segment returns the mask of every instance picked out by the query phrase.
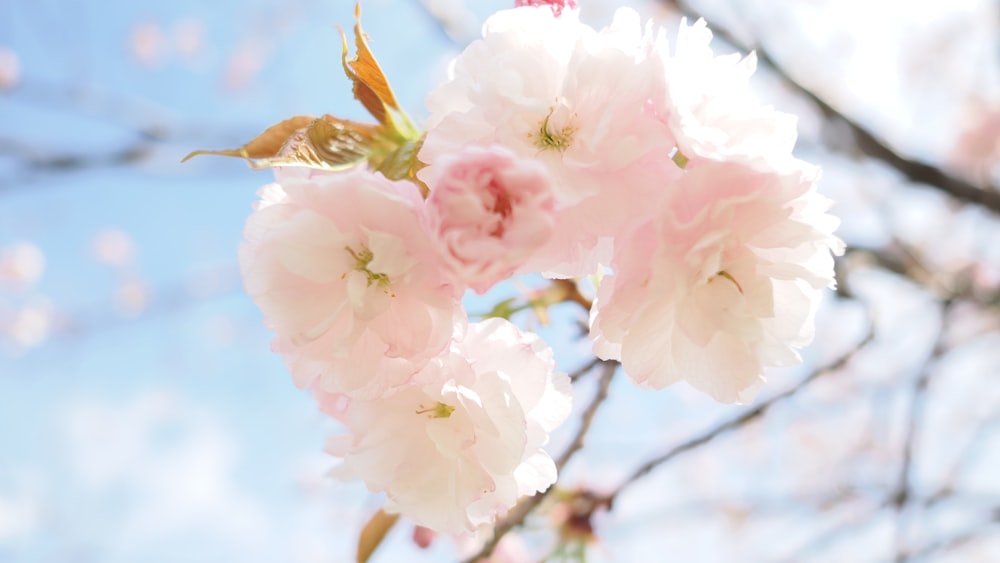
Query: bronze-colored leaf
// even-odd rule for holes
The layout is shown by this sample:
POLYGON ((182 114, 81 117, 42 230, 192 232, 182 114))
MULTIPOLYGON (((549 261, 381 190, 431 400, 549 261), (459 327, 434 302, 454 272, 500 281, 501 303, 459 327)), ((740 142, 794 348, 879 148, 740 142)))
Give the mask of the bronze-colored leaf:
POLYGON ((194 151, 185 157, 185 161, 196 155, 207 154, 244 158, 255 169, 279 166, 300 166, 333 171, 343 170, 366 164, 370 169, 381 172, 389 178, 411 180, 426 194, 427 190, 415 175, 422 165, 415 157, 422 142, 421 133, 400 107, 385 75, 368 46, 367 39, 360 22, 360 4, 356 4, 354 25, 356 54, 350 59, 347 39, 341 29, 341 36, 343 45, 342 62, 346 74, 353 84, 354 95, 377 120, 377 124, 360 123, 325 115, 319 118, 300 116, 289 119, 271 127, 255 139, 238 149, 194 151))
POLYGON ((399 514, 388 514, 382 510, 378 510, 366 524, 362 530, 359 536, 356 561, 359 563, 367 563, 371 556, 379 546, 387 534, 397 522, 399 518, 399 514))
POLYGON ((352 81, 354 97, 360 101, 371 115, 381 124, 408 137, 413 127, 402 111, 385 75, 370 49, 367 42, 367 37, 361 26, 360 2, 355 7, 356 22, 354 27, 356 55, 349 59, 349 48, 346 36, 341 29, 342 47, 342 64, 348 79, 352 81), (395 117, 399 117, 402 123, 397 123, 395 117))
POLYGON ((263 134, 239 149, 215 151, 195 151, 184 159, 201 154, 243 157, 252 168, 257 169, 278 166, 300 166, 326 170, 345 170, 365 163, 375 151, 381 150, 382 137, 379 126, 338 119, 328 114, 318 118, 302 116, 287 120, 266 130, 263 134))
POLYGON ((251 162, 251 166, 256 168, 285 165, 300 166, 330 170, 341 170, 360 165, 366 161, 376 144, 378 136, 378 128, 373 125, 353 122, 324 115, 290 137, 279 153, 270 158, 251 162))
POLYGON ((299 130, 307 126, 315 118, 311 116, 297 116, 285 120, 267 129, 261 134, 239 149, 221 150, 195 150, 183 158, 182 162, 202 154, 240 157, 248 160, 272 156, 278 153, 289 138, 299 130))

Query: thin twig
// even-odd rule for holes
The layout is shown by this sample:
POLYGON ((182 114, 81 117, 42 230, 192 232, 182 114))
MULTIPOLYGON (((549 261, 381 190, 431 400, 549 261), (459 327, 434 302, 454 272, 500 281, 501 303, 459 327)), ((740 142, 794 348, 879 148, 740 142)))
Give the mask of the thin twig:
POLYGON ((555 462, 558 472, 562 470, 570 460, 583 446, 584 440, 592 425, 594 417, 599 407, 607 398, 610 384, 619 365, 618 362, 608 361, 603 363, 602 375, 598 383, 598 388, 592 400, 582 414, 580 426, 574 438, 566 449, 555 462))
POLYGON ((891 497, 891 504, 896 514, 895 527, 895 547, 894 562, 903 563, 911 558, 907 545, 907 521, 908 509, 911 504, 911 485, 914 468, 914 451, 917 438, 918 424, 923 414, 928 386, 936 367, 936 361, 946 353, 945 339, 946 327, 949 305, 947 302, 941 312, 941 325, 934 349, 923 369, 913 381, 910 403, 896 488, 891 497))
POLYGON ((605 362, 603 360, 595 356, 595 357, 582 366, 573 371, 569 375, 571 382, 575 382, 594 368, 605 362))
POLYGON ((890 499, 883 499, 876 504, 871 505, 862 510, 858 510, 848 522, 843 522, 815 536, 806 544, 798 548, 790 555, 770 560, 775 562, 792 563, 812 560, 811 554, 847 535, 855 534, 858 527, 870 525, 878 513, 888 507, 890 503, 890 499))
POLYGON ((648 461, 640 466, 606 497, 611 503, 622 491, 648 474, 658 467, 687 452, 695 449, 712 441, 719 436, 740 428, 765 414, 773 405, 794 395, 823 375, 843 368, 875 335, 871 330, 866 337, 848 352, 826 366, 815 370, 792 387, 763 401, 734 418, 702 433, 659 456, 648 461))

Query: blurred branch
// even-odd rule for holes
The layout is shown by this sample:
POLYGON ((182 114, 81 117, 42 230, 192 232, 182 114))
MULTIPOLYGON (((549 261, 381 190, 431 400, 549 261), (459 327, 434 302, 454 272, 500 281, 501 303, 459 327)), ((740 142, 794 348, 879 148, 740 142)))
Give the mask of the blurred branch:
POLYGON ((619 366, 619 362, 607 361, 603 363, 602 375, 598 383, 598 388, 590 403, 581 415, 581 422, 577 432, 569 445, 555 462, 558 472, 562 470, 570 460, 583 446, 584 439, 589 431, 598 408, 607 398, 610 384, 616 371, 619 366))
POLYGON ((569 377, 572 382, 575 382, 594 368, 599 365, 605 362, 605 361, 595 356, 595 357, 584 365, 570 373, 569 377))
POLYGON ((890 499, 892 507, 896 514, 895 545, 894 562, 901 563, 910 559, 907 544, 908 513, 911 508, 912 480, 914 469, 914 452, 917 439, 918 424, 923 415, 929 383, 939 360, 947 351, 945 343, 946 326, 950 304, 946 303, 941 312, 941 324, 933 352, 913 382, 899 470, 896 487, 890 499))
MULTIPOLYGON (((948 472, 941 489, 928 498, 928 504, 935 504, 941 500, 954 497, 956 493, 952 489, 952 484, 957 478, 960 471, 969 464, 974 457, 985 451, 986 445, 1000 427, 1000 409, 995 404, 992 409, 992 415, 983 420, 975 429, 962 436, 955 436, 959 439, 964 437, 966 440, 954 463, 948 472)), ((1000 505, 1000 498, 996 504, 1000 505)))
MULTIPOLYGON (((759 41, 754 46, 742 41, 726 28, 713 24, 712 28, 714 36, 745 52, 755 50, 759 62, 770 68, 783 82, 813 103, 829 121, 844 125, 854 137, 857 149, 870 158, 877 160, 894 169, 911 182, 923 184, 942 191, 963 202, 981 206, 1000 215, 1000 193, 995 186, 978 187, 965 180, 949 174, 938 167, 900 155, 863 126, 826 102, 820 96, 792 77, 785 67, 778 63, 759 41)), ((664 4, 693 19, 703 16, 685 0, 659 0, 664 4)))
POLYGON ((925 546, 919 550, 911 554, 911 559, 921 559, 939 552, 946 552, 970 543, 980 538, 989 534, 1000 533, 1000 517, 995 514, 993 518, 984 522, 978 526, 956 534, 943 540, 940 540, 925 546))
POLYGON ((107 122, 135 132, 146 140, 158 140, 164 137, 169 124, 180 121, 179 116, 160 105, 142 99, 125 96, 120 93, 102 90, 93 86, 84 87, 67 83, 52 82, 33 76, 23 76, 15 89, 6 95, 10 99, 20 103, 37 106, 44 110, 60 112, 73 111, 85 116, 107 122))
POLYGON ((871 523, 879 512, 888 506, 889 500, 884 500, 878 504, 869 506, 864 511, 858 511, 851 520, 836 526, 817 536, 789 556, 778 559, 776 561, 791 562, 811 561, 814 557, 808 556, 844 536, 851 533, 859 527, 871 523))
POLYGON ((152 150, 149 141, 139 141, 103 154, 65 153, 50 155, 46 155, 41 151, 16 140, 0 138, 0 155, 9 155, 27 164, 29 168, 36 170, 56 171, 67 172, 96 167, 128 165, 136 163, 148 157, 152 150))
POLYGON ((935 295, 938 299, 949 301, 964 299, 986 307, 1000 307, 1000 287, 986 288, 977 288, 970 278, 968 270, 944 271, 927 266, 915 250, 898 239, 894 239, 882 247, 849 246, 843 257, 837 258, 837 292, 842 297, 852 297, 848 275, 853 267, 868 265, 878 267, 918 283, 935 295))
MULTIPOLYGON (((618 366, 618 362, 603 362, 603 368, 601 377, 598 383, 598 388, 590 402, 581 415, 581 423, 573 439, 564 451, 555 461, 557 472, 561 472, 573 456, 583 447, 583 443, 599 407, 607 398, 610 385, 618 366)), ((505 518, 494 527, 493 537, 487 542, 480 551, 466 561, 470 563, 487 559, 492 553, 503 536, 514 528, 520 526, 531 512, 557 487, 553 484, 544 491, 531 497, 527 497, 516 505, 505 518)))
MULTIPOLYGON (((235 127, 214 123, 185 121, 178 115, 159 105, 142 99, 100 89, 92 86, 82 87, 73 84, 53 82, 30 76, 22 79, 15 89, 8 92, 0 92, 0 103, 30 106, 51 114, 91 119, 127 132, 135 138, 116 147, 97 149, 85 142, 75 142, 72 149, 60 148, 54 150, 36 146, 22 139, 0 137, 0 156, 10 156, 23 166, 19 173, 0 178, 0 191, 28 185, 35 172, 51 173, 74 172, 87 169, 134 165, 151 157, 159 144, 170 142, 207 142, 206 139, 225 139, 220 145, 235 144, 251 136, 257 127, 251 126, 243 133, 235 127)), ((188 150, 179 151, 178 160, 188 150)))
POLYGON ((841 369, 865 346, 874 338, 873 329, 867 336, 849 351, 831 363, 815 370, 792 387, 765 400, 736 417, 698 435, 691 439, 678 445, 662 455, 648 461, 639 467, 606 497, 610 505, 627 487, 641 479, 658 467, 687 452, 709 443, 719 436, 741 428, 764 415, 772 406, 796 394, 821 376, 841 369))

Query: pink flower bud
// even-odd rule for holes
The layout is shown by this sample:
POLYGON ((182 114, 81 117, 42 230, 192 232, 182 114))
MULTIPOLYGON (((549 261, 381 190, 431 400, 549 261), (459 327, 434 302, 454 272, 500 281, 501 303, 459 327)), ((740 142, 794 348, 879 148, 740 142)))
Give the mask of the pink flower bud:
POLYGON ((418 525, 414 527, 412 537, 414 543, 422 549, 426 549, 431 545, 437 535, 435 531, 423 526, 418 525))

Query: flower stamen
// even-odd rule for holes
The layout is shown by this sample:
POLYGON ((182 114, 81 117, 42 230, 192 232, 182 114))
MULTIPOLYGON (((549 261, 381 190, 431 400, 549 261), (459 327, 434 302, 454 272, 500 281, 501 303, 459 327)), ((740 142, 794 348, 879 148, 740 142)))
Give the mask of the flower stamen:
MULTIPOLYGON (((376 284, 387 293, 389 293, 391 284, 388 274, 372 272, 368 266, 374 258, 374 253, 363 244, 360 253, 349 247, 345 246, 345 250, 350 254, 355 261, 354 270, 365 273, 367 280, 367 284, 370 288, 371 284, 376 284)), ((346 277, 346 272, 341 278, 346 277)))
POLYGON ((725 271, 720 271, 710 278, 707 283, 712 283, 716 278, 721 277, 726 279, 732 282, 742 296, 744 293, 743 289, 739 283, 732 275, 725 271))
POLYGON ((565 126, 557 132, 550 131, 550 121, 557 107, 552 106, 549 112, 540 124, 534 144, 542 150, 555 150, 559 152, 563 152, 571 145, 576 129, 570 125, 565 126))
POLYGON ((422 404, 418 407, 422 410, 417 410, 416 414, 420 415, 425 414, 429 414, 428 418, 434 419, 435 418, 449 418, 456 408, 441 402, 437 402, 435 406, 427 408, 422 404))

